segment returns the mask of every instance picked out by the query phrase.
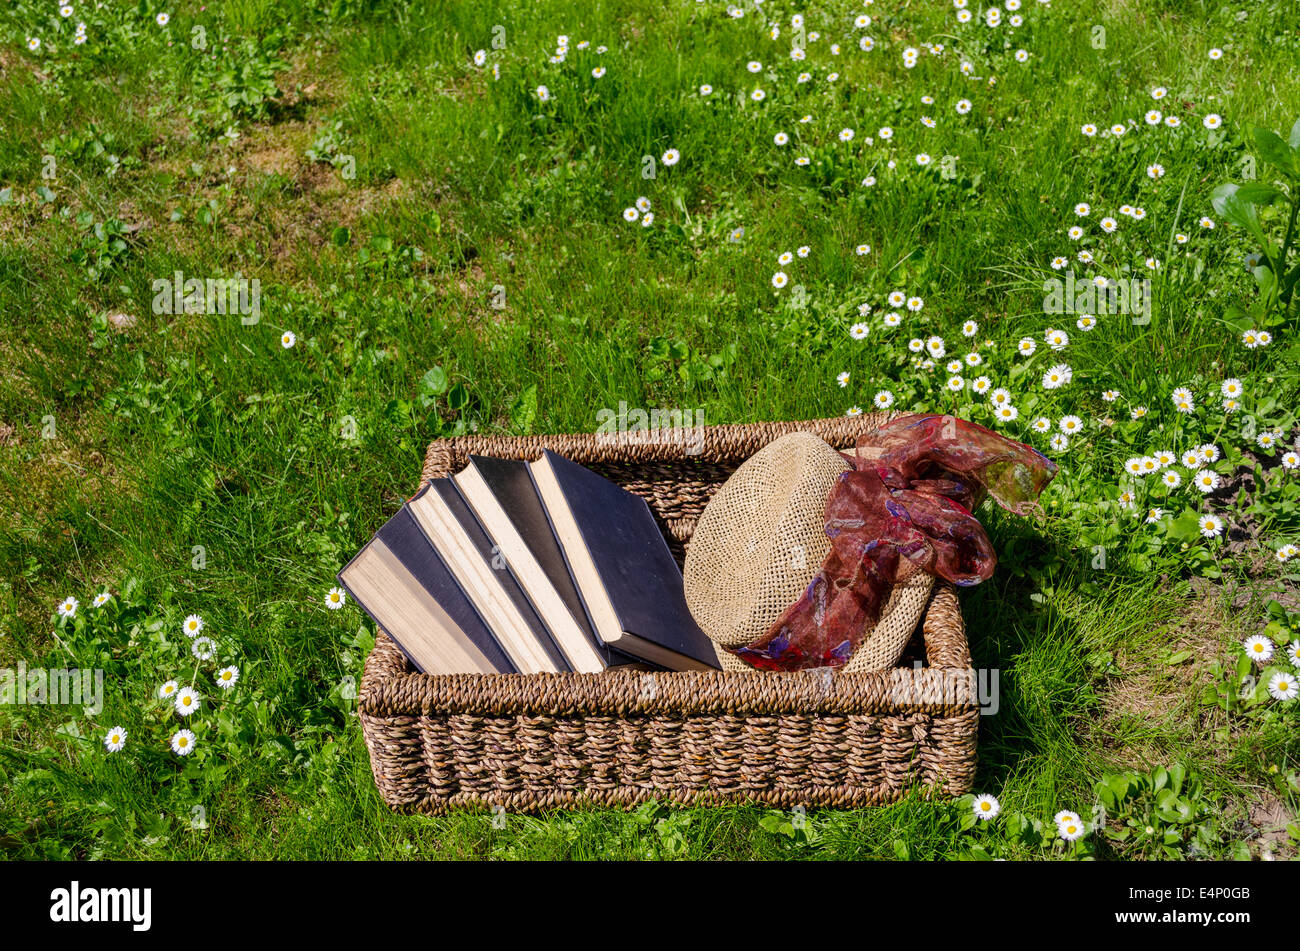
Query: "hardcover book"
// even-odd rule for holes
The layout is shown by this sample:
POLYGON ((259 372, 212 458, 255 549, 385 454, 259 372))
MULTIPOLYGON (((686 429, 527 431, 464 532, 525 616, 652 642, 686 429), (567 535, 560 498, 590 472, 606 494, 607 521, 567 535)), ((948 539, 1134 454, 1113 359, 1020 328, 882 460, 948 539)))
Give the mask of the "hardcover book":
POLYGON ((516 578, 575 672, 600 672, 610 665, 611 657, 603 642, 597 639, 546 513, 525 461, 471 456, 467 467, 452 478, 516 578))
POLYGON ((517 672, 516 667, 498 643, 491 630, 421 530, 406 505, 378 530, 376 535, 337 575, 341 584, 378 625, 390 635, 419 671, 431 674, 517 672))
POLYGON ((551 639, 534 612, 534 606, 521 590, 511 569, 449 480, 430 480, 408 503, 414 518, 469 598, 487 622, 520 673, 564 672, 573 669, 551 639))
POLYGON ((529 468, 561 548, 566 563, 599 637, 606 643, 629 654, 671 669, 717 669, 720 665, 712 641, 698 628, 687 606, 680 571, 644 499, 592 471, 547 449, 529 468))

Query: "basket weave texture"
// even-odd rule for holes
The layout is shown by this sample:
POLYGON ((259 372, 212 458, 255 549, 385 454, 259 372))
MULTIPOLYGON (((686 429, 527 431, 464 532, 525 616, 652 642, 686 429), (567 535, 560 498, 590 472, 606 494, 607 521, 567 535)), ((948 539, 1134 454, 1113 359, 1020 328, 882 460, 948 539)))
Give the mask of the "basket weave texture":
MULTIPOLYGON (((861 806, 894 801, 914 789, 927 796, 969 793, 974 778, 979 710, 963 623, 953 587, 938 583, 907 653, 895 669, 870 672, 647 672, 614 668, 603 673, 420 675, 382 630, 364 668, 358 710, 375 780, 384 800, 396 811, 441 814, 457 807, 498 808, 514 813, 587 805, 632 806, 652 798, 682 803, 759 802, 779 806, 861 806)), ((535 460, 546 447, 602 474, 646 499, 680 565, 695 522, 713 494, 743 461, 776 437, 807 429, 841 450, 887 417, 869 416, 705 427, 702 450, 689 456, 680 444, 618 442, 618 433, 512 437, 472 436, 432 442, 426 456, 422 480, 450 475, 465 466, 471 454, 535 460)))

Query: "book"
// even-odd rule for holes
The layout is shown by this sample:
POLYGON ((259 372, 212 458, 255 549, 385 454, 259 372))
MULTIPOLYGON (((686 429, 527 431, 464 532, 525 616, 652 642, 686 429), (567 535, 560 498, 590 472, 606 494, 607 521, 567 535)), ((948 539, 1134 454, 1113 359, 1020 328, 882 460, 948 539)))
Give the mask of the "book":
POLYGON ((547 449, 541 458, 528 466, 569 570, 597 633, 604 642, 634 656, 671 669, 715 669, 720 666, 714 644, 697 626, 686 603, 681 572, 667 545, 645 500, 598 474, 547 449))
POLYGON ((426 538, 448 567, 462 589, 490 626, 498 642, 520 673, 562 672, 574 669, 547 634, 547 629, 534 614, 534 606, 521 590, 508 564, 449 480, 437 479, 426 483, 407 505, 426 538))
POLYGON ((542 502, 534 486, 527 461, 471 456, 467 466, 452 479, 520 584, 540 618, 575 672, 600 672, 615 659, 597 637, 569 569, 542 502))
POLYGON ((339 582, 379 627, 387 632, 420 672, 434 674, 489 672, 512 673, 518 671, 482 617, 417 524, 406 505, 378 530, 376 535, 337 575, 339 582))

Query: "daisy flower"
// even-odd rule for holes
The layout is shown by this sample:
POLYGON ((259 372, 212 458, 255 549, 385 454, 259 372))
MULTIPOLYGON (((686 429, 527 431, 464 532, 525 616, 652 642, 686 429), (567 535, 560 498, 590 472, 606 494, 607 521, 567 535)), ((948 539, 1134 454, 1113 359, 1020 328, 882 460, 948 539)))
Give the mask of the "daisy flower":
POLYGON ((1102 395, 1102 399, 1107 402, 1114 402, 1120 395, 1118 391, 1111 389, 1103 392, 1102 395))
POLYGON ((177 692, 174 703, 176 711, 180 716, 186 717, 197 711, 201 705, 201 700, 197 692, 189 687, 184 687, 177 692))
POLYGON ((1035 418, 1031 423, 1031 427, 1035 432, 1042 433, 1049 432, 1052 428, 1051 420, 1047 417, 1041 416, 1035 418))
POLYGON ((646 212, 641 219, 641 226, 644 228, 648 228, 653 224, 655 217, 653 212, 646 212))
POLYGON ((238 667, 233 665, 222 669, 214 675, 215 682, 220 689, 226 690, 232 688, 237 682, 239 678, 239 671, 238 667))
POLYGON ((965 382, 961 376, 954 375, 948 379, 946 386, 949 391, 956 392, 960 391, 965 387, 965 382))
POLYGON ((1056 452, 1065 452, 1069 447, 1069 438, 1063 434, 1059 433, 1053 435, 1049 443, 1051 449, 1056 452))
POLYGON ((955 111, 959 114, 964 115, 969 113, 972 108, 972 104, 970 100, 966 99, 960 99, 955 106, 955 111))
POLYGON ((906 306, 909 311, 918 312, 923 309, 924 303, 923 299, 917 296, 909 297, 906 303, 906 306))
POLYGON ((101 607, 111 599, 111 594, 107 592, 102 592, 95 597, 92 602, 94 607, 101 607))
POLYGON ((551 97, 548 87, 544 85, 539 85, 535 91, 540 101, 545 102, 549 101, 551 97))
POLYGON ((1012 397, 1010 391, 1005 388, 1000 387, 992 391, 990 395, 990 402, 995 406, 1000 406, 1010 404, 1012 397))
MULTIPOLYGON (((1290 641, 1285 651, 1288 658, 1293 666, 1300 667, 1300 639, 1290 641)), ((1296 549, 1295 545, 1289 545, 1285 547, 1296 549)), ((1294 551, 1292 556, 1294 557, 1294 551)))
POLYGON ((995 419, 1000 422, 1011 422, 1017 419, 1019 414, 1017 408, 1009 404, 997 407, 994 411, 995 419))
POLYGON ((210 659, 214 656, 216 648, 216 644, 214 640, 206 636, 199 636, 191 643, 191 653, 197 659, 205 661, 210 659))
POLYGON ((1266 664, 1274 655, 1274 645, 1271 639, 1266 636, 1256 634, 1245 639, 1243 646, 1247 655, 1260 665, 1266 664))
POLYGON ((1042 384, 1045 389, 1056 389, 1069 383, 1072 379, 1072 369, 1066 364, 1058 364, 1053 366, 1043 375, 1042 384))
POLYGON ((287 349, 292 348, 296 342, 296 335, 291 331, 285 331, 281 336, 280 341, 282 348, 287 349))
POLYGON ((980 819, 986 821, 991 820, 997 816, 1000 811, 1000 803, 993 795, 983 794, 976 797, 973 802, 973 810, 975 815, 980 819))
POLYGON ((1193 482, 1200 491, 1204 494, 1208 494, 1213 492, 1219 488, 1220 484, 1220 477, 1216 471, 1208 469, 1204 469, 1197 472, 1193 477, 1193 482))
POLYGON ((663 153, 662 158, 663 164, 670 167, 676 165, 680 161, 681 155, 678 149, 671 148, 663 153))
MULTIPOLYGON (((1276 559, 1280 562, 1284 562, 1288 561, 1296 555, 1300 550, 1293 544, 1288 543, 1278 548, 1275 553, 1276 559)), ((1300 640, 1292 644, 1288 650, 1300 651, 1300 640)))
POLYGON ((1158 507, 1149 508, 1145 522, 1148 524, 1154 524, 1160 521, 1164 516, 1164 510, 1158 507))
POLYGON ((1090 315, 1083 315, 1076 322, 1076 326, 1082 331, 1086 332, 1090 331, 1096 327, 1096 319, 1090 315))
POLYGON ((170 14, 166 12, 159 12, 155 18, 157 25, 161 27, 167 25, 170 19, 170 14))
POLYGON ((170 742, 171 749, 178 755, 185 756, 189 755, 193 750, 195 742, 195 734, 187 729, 181 729, 172 735, 170 742))
POLYGON ((858 256, 865 256, 871 253, 871 246, 868 244, 859 244, 855 250, 858 256))
POLYGON ((963 323, 961 333, 966 337, 974 337, 978 332, 978 324, 973 320, 968 320, 963 323))
POLYGON ((623 218, 629 223, 637 221, 639 217, 639 213, 635 207, 627 207, 622 214, 623 218))
POLYGON ((1290 701, 1300 694, 1300 688, 1297 684, 1297 678, 1289 673, 1279 672, 1273 675, 1268 682, 1268 691, 1275 700, 1282 701, 1290 701))
POLYGON ((1289 470, 1294 470, 1300 467, 1300 454, 1293 450, 1282 454, 1280 461, 1283 468, 1289 470))
POLYGON ((878 409, 885 410, 890 408, 895 403, 895 398, 891 391, 885 390, 881 390, 874 395, 873 399, 873 403, 878 409))
POLYGON ((182 625, 183 631, 187 636, 192 638, 204 630, 205 623, 200 615, 193 614, 186 617, 182 625))
POLYGON ((850 374, 846 371, 838 374, 836 378, 838 385, 842 388, 847 387, 850 379, 850 374))
POLYGON ((1081 431, 1082 427, 1082 421, 1077 415, 1067 415, 1060 419, 1058 425, 1060 431, 1069 435, 1074 435, 1081 431))
POLYGON ((852 417, 860 416, 863 412, 861 407, 854 405, 847 410, 845 416, 852 417))
POLYGON ((1205 116, 1203 120, 1203 125, 1206 129, 1211 130, 1218 129, 1222 124, 1222 118, 1217 114, 1212 113, 1205 116))
POLYGON ((784 288, 788 282, 788 277, 783 271, 778 271, 772 276, 771 281, 772 286, 777 289, 784 288))
POLYGON ((108 752, 113 753, 118 752, 124 748, 127 737, 127 732, 120 726, 115 726, 108 731, 103 740, 105 746, 108 752))
POLYGON ((172 680, 165 683, 159 688, 158 695, 160 699, 167 700, 173 700, 179 688, 177 681, 172 680))
POLYGON ((1021 355, 1026 357, 1031 356, 1036 352, 1037 344, 1032 338, 1027 337, 1021 339, 1018 344, 1018 351, 1021 355))
POLYGON ((57 608, 57 612, 60 617, 71 618, 75 617, 79 605, 79 601, 75 597, 69 596, 60 603, 57 608))
POLYGON ((1219 517, 1212 515, 1204 515, 1199 518, 1198 523, 1202 537, 1211 538, 1219 537, 1222 533, 1224 525, 1222 521, 1219 517))
POLYGON ((863 322, 858 322, 851 326, 849 332, 851 337, 856 340, 865 339, 869 333, 869 328, 867 324, 863 322))
POLYGON ((774 143, 779 146, 783 146, 789 143, 789 135, 784 132, 777 132, 774 137, 774 143))
POLYGON ((897 327, 901 322, 902 316, 896 312, 891 312, 886 314, 883 320, 885 325, 890 328, 897 327))

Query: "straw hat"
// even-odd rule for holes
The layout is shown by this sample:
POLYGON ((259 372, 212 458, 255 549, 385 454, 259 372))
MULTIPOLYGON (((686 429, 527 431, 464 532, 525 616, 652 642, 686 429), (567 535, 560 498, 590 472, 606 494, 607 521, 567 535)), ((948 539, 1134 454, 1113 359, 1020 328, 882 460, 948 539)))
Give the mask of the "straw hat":
MULTIPOLYGON (((724 648, 738 648, 762 636, 801 595, 831 550, 824 528, 824 510, 828 494, 841 473, 851 468, 846 459, 818 436, 802 430, 777 439, 745 461, 710 500, 695 527, 686 556, 684 572, 685 598, 699 627, 714 641, 724 670, 750 671, 754 669, 724 648)), ((927 573, 917 572, 896 586, 877 624, 841 671, 851 672, 885 669, 895 665, 924 612, 935 579, 927 573)))

